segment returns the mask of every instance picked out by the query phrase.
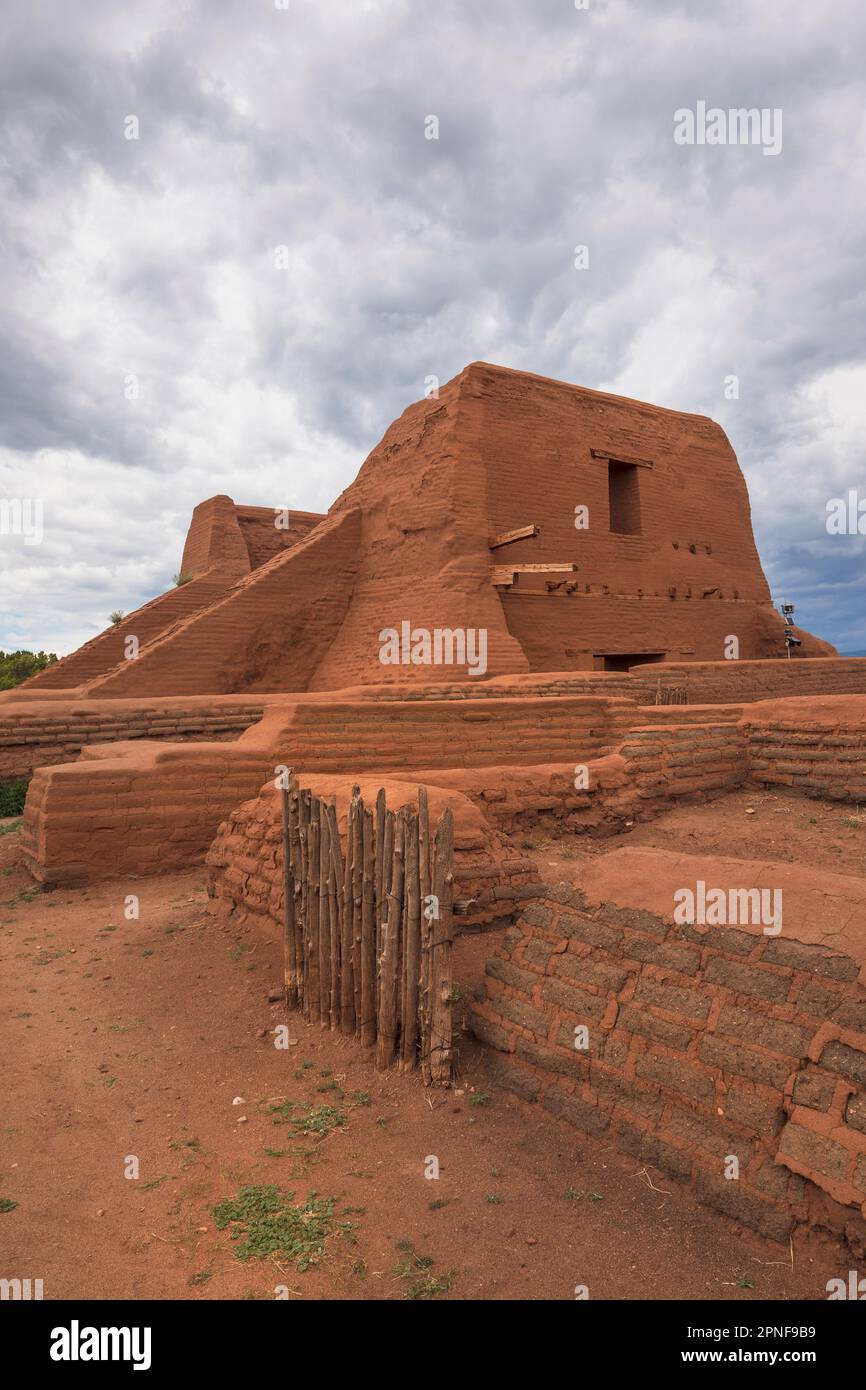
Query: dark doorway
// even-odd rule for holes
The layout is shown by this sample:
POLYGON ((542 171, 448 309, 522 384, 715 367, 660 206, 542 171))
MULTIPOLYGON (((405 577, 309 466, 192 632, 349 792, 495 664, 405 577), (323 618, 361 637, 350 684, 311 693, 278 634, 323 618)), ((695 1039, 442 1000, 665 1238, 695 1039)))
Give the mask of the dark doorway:
POLYGON ((627 672, 633 666, 653 663, 665 660, 666 652, 657 653, 609 654, 595 654, 594 661, 596 669, 617 672, 627 672))
POLYGON ((608 464, 610 530, 615 533, 627 535, 637 535, 641 533, 641 516, 639 486, 639 468, 635 465, 610 460, 608 464))

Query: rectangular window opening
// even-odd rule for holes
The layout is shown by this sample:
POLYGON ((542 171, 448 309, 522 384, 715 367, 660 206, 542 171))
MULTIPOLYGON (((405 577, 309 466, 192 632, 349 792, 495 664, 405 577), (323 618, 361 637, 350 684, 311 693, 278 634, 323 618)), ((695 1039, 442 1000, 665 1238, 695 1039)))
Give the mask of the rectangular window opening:
POLYGON ((638 465, 609 460, 608 467, 610 531, 614 533, 626 535, 641 535, 641 516, 639 486, 639 469, 638 465))

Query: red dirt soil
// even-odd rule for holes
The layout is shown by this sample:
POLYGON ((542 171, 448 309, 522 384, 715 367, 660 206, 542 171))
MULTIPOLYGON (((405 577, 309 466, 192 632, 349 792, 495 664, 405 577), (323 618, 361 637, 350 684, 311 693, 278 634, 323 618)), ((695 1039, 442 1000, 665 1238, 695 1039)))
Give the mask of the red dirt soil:
MULTIPOLYGON (((6 1098, 0 1140, 0 1194, 18 1204, 0 1217, 0 1277, 43 1278, 45 1298, 273 1298, 276 1285, 286 1285, 292 1298, 403 1300, 432 1279, 450 1299, 573 1299, 575 1285, 587 1285, 591 1299, 822 1299, 828 1278, 847 1274, 847 1256, 816 1239, 795 1242, 792 1252, 744 1232, 602 1144, 584 1143, 550 1120, 540 1123, 485 1080, 484 1050, 464 1037, 454 1090, 425 1092, 418 1077, 376 1072, 355 1044, 289 1017, 290 1049, 277 1050, 271 1030, 287 1019, 283 1005, 267 1003, 282 974, 279 946, 245 929, 217 924, 208 912, 203 872, 191 871, 85 890, 39 894, 17 863, 19 833, 0 836, 0 949, 6 996, 3 1029, 6 1098), (242 1186, 267 1183, 336 1198, 335 1214, 357 1226, 351 1237, 331 1237, 323 1264, 305 1273, 270 1262, 240 1263, 226 1231, 217 1230, 211 1209, 242 1186), (342 1092, 348 1121, 322 1141, 293 1142, 266 1107, 285 1098, 338 1105, 342 1092), (397 1275, 405 1241, 433 1263, 413 1276, 397 1275), (141 894, 140 920, 124 919, 124 894, 141 894), (439 1181, 424 1180, 425 1159, 433 1153, 442 1165, 439 1181), (131 1153, 141 1159, 138 1181, 123 1177, 131 1153)), ((742 853, 759 853, 757 831, 800 855, 806 842, 829 852, 836 835, 840 870, 863 873, 866 836, 844 825, 841 810, 759 795, 681 812, 637 829, 632 840, 674 847, 698 834, 707 849, 717 835, 726 854, 736 853, 733 825, 748 803, 760 809, 762 820, 743 814, 742 853)), ((497 937, 492 933, 463 937, 457 949, 457 978, 464 998, 477 986, 497 937)), ((605 843, 583 839, 558 842, 538 855, 545 878, 570 877, 584 854, 604 853, 605 843)))

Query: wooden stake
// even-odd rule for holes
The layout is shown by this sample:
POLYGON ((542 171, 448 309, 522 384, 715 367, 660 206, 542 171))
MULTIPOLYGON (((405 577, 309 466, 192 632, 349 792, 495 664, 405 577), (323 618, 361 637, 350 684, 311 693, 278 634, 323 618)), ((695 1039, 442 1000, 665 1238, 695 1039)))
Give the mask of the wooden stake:
POLYGON ((387 897, 387 909, 382 925, 383 939, 379 962, 379 1010, 376 1066, 380 1070, 386 1069, 395 1059, 398 1016, 399 955, 403 894, 405 829, 405 813, 401 810, 397 814, 387 813, 392 825, 390 838, 386 822, 385 843, 391 838, 393 846, 389 889, 387 897))
POLYGON ((400 1057, 400 1070, 413 1070, 417 1063, 421 912, 419 859, 419 817, 411 812, 407 816, 407 838, 405 858, 406 891, 405 896, 403 946, 400 1057))
POLYGON ((390 850, 386 855, 385 836, 387 819, 385 790, 380 788, 376 800, 375 887, 376 921, 377 926, 376 939, 377 962, 382 950, 382 924, 384 916, 384 906, 386 890, 390 880, 390 871, 387 881, 384 877, 386 863, 390 867, 390 850))
POLYGON ((309 810, 308 793, 298 788, 297 845, 297 885, 300 891, 300 909, 298 913, 301 942, 299 957, 302 976, 302 990, 301 995, 304 1018, 309 1022, 310 1012, 310 995, 308 971, 308 950, 307 929, 309 905, 308 898, 308 873, 307 868, 309 849, 308 843, 309 833, 309 810))
POLYGON ((452 909, 453 893, 453 817, 450 807, 446 807, 435 832, 433 851, 433 893, 438 901, 438 919, 434 920, 430 975, 431 987, 430 1067, 432 1082, 445 1085, 451 1080, 452 1062, 452 955, 453 925, 452 909))
POLYGON ((330 1025, 332 1030, 340 1028, 342 1007, 341 994, 341 973, 343 966, 341 957, 342 913, 344 886, 344 877, 341 845, 335 805, 332 801, 326 808, 329 830, 330 857, 329 874, 329 956, 330 978, 330 1025))
POLYGON ((296 1007, 298 1001, 297 990, 296 946, 294 911, 294 887, 291 860, 290 815, 290 797, 288 785, 282 785, 281 792, 283 868, 284 920, 284 967, 287 1007, 291 1009, 296 1007))
POLYGON ((318 870, 319 916, 319 971, 321 1012, 320 1023, 325 1027, 330 1023, 331 1004, 330 989, 331 985, 330 972, 330 922, 328 881, 330 873, 330 829, 325 802, 319 801, 320 851, 318 870))
POLYGON ((355 1034, 360 1038, 361 1022, 361 962, 363 863, 363 842, 364 804, 360 796, 360 789, 356 787, 352 789, 356 811, 352 828, 353 852, 352 885, 352 913, 350 926, 352 1015, 355 1034))
POLYGON ((347 813, 346 860, 342 898, 342 912, 340 936, 341 966, 341 1027, 344 1034, 350 1034, 355 1031, 355 1022, 352 943, 354 855, 355 851, 353 827, 358 814, 358 802, 353 794, 347 813))
POLYGON ((420 938, 419 985, 419 1025, 421 1044, 421 1067, 425 1086, 431 1083, 430 1059, 430 972, 432 933, 429 899, 432 892, 431 873, 431 851, 428 798, 427 788, 423 786, 418 788, 419 866, 419 887, 421 902, 419 929, 420 938))
POLYGON ((360 1039, 363 1046, 372 1046, 376 1039, 376 924, 374 894, 375 863, 374 858, 374 825, 372 812, 364 809, 362 832, 362 910, 360 972, 361 993, 360 1000, 360 1039))
POLYGON ((308 792, 309 804, 308 848, 306 870, 308 900, 306 918, 307 946, 307 971, 309 982, 309 1020, 314 1023, 321 1020, 321 985, 319 957, 320 911, 320 802, 308 792))

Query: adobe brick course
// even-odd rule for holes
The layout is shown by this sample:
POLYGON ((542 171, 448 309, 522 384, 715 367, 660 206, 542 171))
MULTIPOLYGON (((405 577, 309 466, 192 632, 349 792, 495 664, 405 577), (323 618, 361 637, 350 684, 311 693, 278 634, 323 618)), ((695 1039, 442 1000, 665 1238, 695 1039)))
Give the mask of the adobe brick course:
MULTIPOLYGON (((701 937, 702 949, 688 986, 670 982, 671 972, 648 958, 627 973, 613 966, 611 952, 628 955, 627 935, 637 923, 650 929, 654 914, 605 901, 604 916, 621 920, 613 936, 593 935, 601 911, 588 895, 575 907, 562 888, 539 887, 539 899, 516 922, 522 938, 514 951, 523 987, 534 972, 530 1041, 519 1026, 525 1015, 515 982, 508 984, 494 955, 488 968, 485 997, 473 1006, 472 1027, 496 1053, 509 1054, 508 1068, 496 1067, 495 1080, 525 1103, 540 1104, 551 1116, 690 1187, 700 1199, 773 1240, 786 1240, 796 1226, 820 1226, 859 1248, 866 1231, 866 1038, 861 1049, 843 1027, 815 1010, 814 988, 831 994, 837 1014, 845 1005, 859 1018, 866 1001, 862 978, 866 949, 857 961, 838 951, 832 987, 811 980, 812 963, 827 958, 809 942, 786 936, 787 952, 779 953, 778 938, 749 933, 751 953, 730 954, 742 930, 719 928, 701 937), (586 990, 565 982, 558 973, 573 962, 583 973, 586 990), (539 943, 539 929, 552 953, 532 966, 528 949, 539 943), (575 1020, 588 1028, 588 1050, 574 1050, 575 1020), (725 1178, 725 1164, 732 1155, 739 1161, 739 1178, 725 1178), (541 974, 555 960, 557 977, 541 974), (784 955, 785 967, 765 962, 784 955)), ((670 950, 685 949, 686 927, 658 920, 654 937, 670 950)))

